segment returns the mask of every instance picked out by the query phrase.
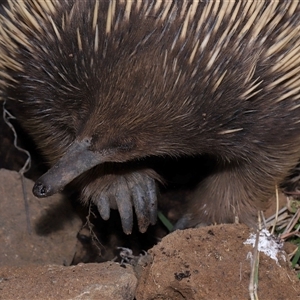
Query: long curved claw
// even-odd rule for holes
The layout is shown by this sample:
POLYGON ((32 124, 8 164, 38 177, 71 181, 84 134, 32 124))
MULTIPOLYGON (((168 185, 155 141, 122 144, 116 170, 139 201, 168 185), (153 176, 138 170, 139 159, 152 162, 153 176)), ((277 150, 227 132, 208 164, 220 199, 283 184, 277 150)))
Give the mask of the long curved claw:
POLYGON ((149 216, 151 226, 152 225, 156 224, 157 218, 157 189, 155 180, 153 178, 149 177, 149 179, 147 183, 148 201, 149 201, 148 204, 149 216))
POLYGON ((132 191, 132 200, 135 211, 137 217, 139 230, 143 233, 146 231, 150 223, 149 214, 148 200, 147 193, 147 187, 146 182, 142 182, 138 184, 134 182, 130 182, 129 185, 132 191))
POLYGON ((133 213, 130 194, 127 190, 123 189, 125 179, 121 177, 122 183, 121 185, 116 188, 117 191, 115 196, 116 198, 117 206, 120 214, 122 225, 123 230, 125 234, 129 234, 132 232, 133 222, 133 213))
POLYGON ((108 220, 110 217, 110 206, 109 199, 108 195, 102 194, 95 202, 96 205, 101 217, 102 217, 103 220, 108 220))

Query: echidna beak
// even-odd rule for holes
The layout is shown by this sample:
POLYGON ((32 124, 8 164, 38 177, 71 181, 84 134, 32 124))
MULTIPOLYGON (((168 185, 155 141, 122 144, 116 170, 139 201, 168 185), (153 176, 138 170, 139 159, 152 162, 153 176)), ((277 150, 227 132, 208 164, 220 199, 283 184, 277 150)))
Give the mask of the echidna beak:
POLYGON ((65 186, 73 180, 84 172, 101 163, 105 161, 105 157, 102 153, 94 152, 89 150, 90 143, 90 139, 85 139, 81 141, 75 141, 70 147, 63 157, 49 170, 37 180, 33 188, 33 194, 37 197, 41 198, 50 196, 54 194, 63 190, 65 186))

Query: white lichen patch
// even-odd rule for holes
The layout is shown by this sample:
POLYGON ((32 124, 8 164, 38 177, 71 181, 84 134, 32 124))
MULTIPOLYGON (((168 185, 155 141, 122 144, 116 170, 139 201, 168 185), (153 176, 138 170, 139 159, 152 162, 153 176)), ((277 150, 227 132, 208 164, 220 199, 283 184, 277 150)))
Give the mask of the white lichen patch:
MULTIPOLYGON (((265 253, 268 256, 274 260, 278 263, 278 258, 277 256, 281 249, 283 245, 283 243, 278 240, 273 236, 271 234, 268 230, 264 229, 263 228, 260 232, 259 236, 258 247, 258 251, 265 253)), ((243 243, 245 244, 249 244, 255 247, 256 237, 256 233, 251 233, 249 238, 243 243)))

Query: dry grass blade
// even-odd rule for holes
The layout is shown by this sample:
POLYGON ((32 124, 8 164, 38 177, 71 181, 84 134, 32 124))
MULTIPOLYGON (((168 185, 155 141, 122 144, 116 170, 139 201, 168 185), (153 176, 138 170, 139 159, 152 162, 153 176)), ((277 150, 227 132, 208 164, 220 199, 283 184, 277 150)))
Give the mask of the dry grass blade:
POLYGON ((272 228, 271 234, 273 235, 275 231, 276 226, 278 218, 279 206, 279 201, 278 188, 277 183, 275 187, 276 201, 276 211, 275 215, 274 224, 272 228))
POLYGON ((299 222, 300 218, 300 208, 298 208, 297 212, 296 212, 290 220, 290 221, 283 233, 283 234, 280 235, 280 237, 283 241, 284 240, 291 237, 292 236, 297 235, 295 236, 299 236, 299 234, 300 224, 297 229, 293 231, 291 231, 296 225, 299 222))
POLYGON ((258 247, 260 234, 261 228, 261 215, 259 211, 258 214, 258 219, 259 229, 257 230, 256 237, 255 245, 254 250, 253 260, 251 262, 251 273, 249 285, 249 289, 250 299, 253 300, 258 300, 257 290, 258 286, 258 279, 259 259, 259 254, 258 247))
MULTIPOLYGON (((277 202, 276 209, 276 213, 270 217, 265 221, 265 227, 270 230, 272 226, 272 235, 274 231, 279 237, 281 241, 289 241, 299 246, 295 250, 288 254, 288 258, 292 261, 292 266, 295 270, 299 272, 297 269, 299 264, 298 264, 300 257, 300 248, 299 244, 300 232, 300 202, 295 197, 295 200, 292 196, 288 196, 286 206, 280 210, 278 210, 278 191, 276 188, 276 198, 277 202)), ((300 272, 298 276, 300 280, 300 272)), ((299 195, 298 193, 294 195, 299 195)))

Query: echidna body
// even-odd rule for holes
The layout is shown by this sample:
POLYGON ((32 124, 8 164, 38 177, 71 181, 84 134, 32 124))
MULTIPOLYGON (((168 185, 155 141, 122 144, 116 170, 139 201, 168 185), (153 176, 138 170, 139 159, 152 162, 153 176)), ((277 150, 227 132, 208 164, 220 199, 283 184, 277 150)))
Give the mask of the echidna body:
POLYGON ((136 210, 140 228, 143 232, 150 223, 155 223, 156 204, 154 179, 158 177, 154 171, 138 167, 138 161, 151 156, 174 157, 208 154, 217 158, 218 168, 199 185, 186 213, 177 228, 193 226, 199 223, 232 222, 237 217, 243 222, 252 224, 256 209, 264 208, 275 189, 276 184, 280 184, 296 164, 300 156, 300 7, 299 1, 179 1, 139 0, 83 1, 79 0, 59 1, 11 1, 0 25, 0 81, 3 99, 18 102, 18 117, 36 142, 53 167, 37 181, 33 192, 38 196, 47 196, 59 191, 76 177, 82 188, 82 199, 90 199, 97 205, 102 216, 108 219, 110 206, 119 208, 125 232, 130 232, 132 224, 132 204, 136 210), (116 162, 117 172, 106 171, 114 166, 116 162))

